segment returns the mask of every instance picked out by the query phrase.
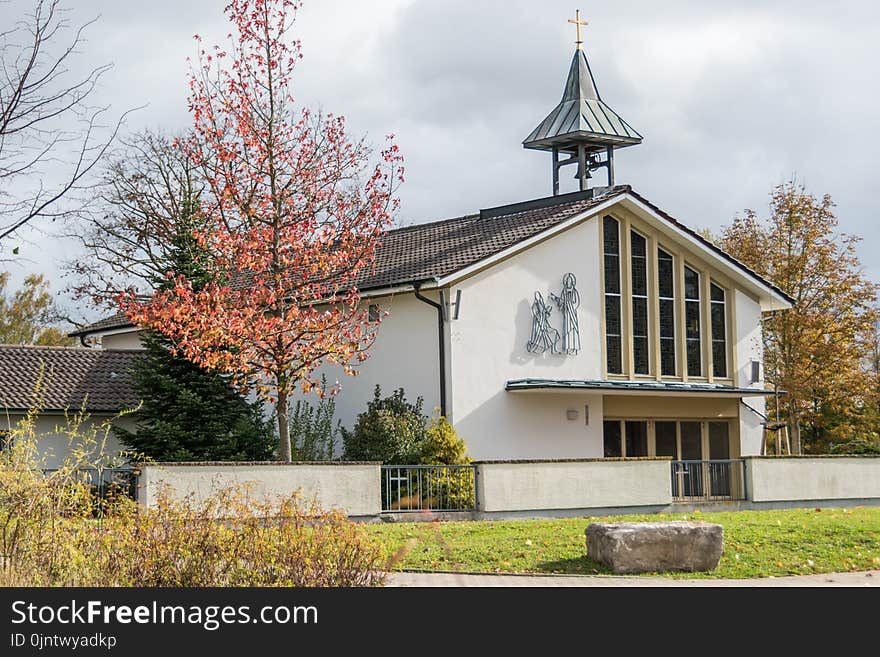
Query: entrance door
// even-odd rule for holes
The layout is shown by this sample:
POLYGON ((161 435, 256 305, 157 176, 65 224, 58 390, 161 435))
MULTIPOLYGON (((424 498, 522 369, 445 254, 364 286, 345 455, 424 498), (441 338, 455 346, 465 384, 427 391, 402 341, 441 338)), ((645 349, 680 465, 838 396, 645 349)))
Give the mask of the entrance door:
POLYGON ((729 426, 728 422, 708 422, 709 459, 713 462, 709 463, 710 495, 717 497, 729 497, 731 493, 731 478, 730 447, 729 426))
POLYGON ((702 463, 703 454, 701 422, 690 422, 682 421, 680 425, 680 460, 685 462, 680 468, 682 479, 681 488, 683 496, 702 496, 704 488, 702 463))

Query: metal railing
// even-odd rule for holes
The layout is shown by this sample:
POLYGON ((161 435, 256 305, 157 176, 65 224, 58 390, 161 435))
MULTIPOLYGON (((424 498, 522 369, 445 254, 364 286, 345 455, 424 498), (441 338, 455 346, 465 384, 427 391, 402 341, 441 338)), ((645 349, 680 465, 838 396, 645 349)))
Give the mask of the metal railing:
POLYGON ((471 511, 475 510, 476 490, 476 467, 469 465, 383 465, 381 472, 382 512, 439 511, 471 511))
MULTIPOLYGON (((79 468, 70 472, 72 477, 82 483, 91 487, 96 498, 103 499, 110 494, 123 494, 137 501, 137 470, 130 468, 79 468)), ((43 474, 48 475, 58 472, 58 469, 42 469, 43 474)))
POLYGON ((746 499, 744 467, 746 463, 740 459, 702 461, 692 460, 671 462, 671 471, 672 495, 675 501, 721 501, 746 499))

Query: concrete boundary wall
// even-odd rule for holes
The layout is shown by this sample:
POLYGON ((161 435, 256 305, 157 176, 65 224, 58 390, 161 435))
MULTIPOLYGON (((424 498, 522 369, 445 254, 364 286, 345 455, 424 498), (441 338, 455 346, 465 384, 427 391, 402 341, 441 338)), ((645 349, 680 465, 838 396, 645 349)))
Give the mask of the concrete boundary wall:
POLYGON ((380 514, 380 464, 371 462, 247 463, 207 463, 171 463, 143 464, 139 466, 138 499, 141 504, 152 506, 161 490, 167 487, 178 500, 191 495, 195 504, 203 501, 221 489, 232 485, 247 484, 255 495, 288 496, 298 490, 306 498, 315 499, 323 509, 338 509, 353 517, 371 517, 380 514))
POLYGON ((477 502, 480 513, 560 511, 570 509, 613 508, 666 506, 671 503, 670 460, 666 459, 641 459, 602 459, 535 461, 490 461, 477 463, 477 502))
POLYGON ((816 501, 829 500, 867 500, 880 497, 880 458, 872 456, 831 456, 768 457, 746 457, 746 482, 749 500, 756 503, 765 502, 816 501))

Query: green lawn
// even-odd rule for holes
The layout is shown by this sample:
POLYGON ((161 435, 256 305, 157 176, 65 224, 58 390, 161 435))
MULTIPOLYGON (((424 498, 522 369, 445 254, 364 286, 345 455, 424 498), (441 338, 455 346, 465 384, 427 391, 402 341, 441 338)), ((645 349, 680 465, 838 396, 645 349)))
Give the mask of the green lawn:
POLYGON ((394 569, 518 573, 600 574, 610 572, 585 556, 584 528, 591 522, 655 521, 662 520, 699 520, 718 523, 724 527, 724 552, 718 569, 710 573, 678 574, 682 577, 745 578, 876 569, 880 568, 880 508, 724 512, 535 520, 374 524, 367 528, 383 544, 389 557, 402 549, 403 555, 394 565, 394 569))

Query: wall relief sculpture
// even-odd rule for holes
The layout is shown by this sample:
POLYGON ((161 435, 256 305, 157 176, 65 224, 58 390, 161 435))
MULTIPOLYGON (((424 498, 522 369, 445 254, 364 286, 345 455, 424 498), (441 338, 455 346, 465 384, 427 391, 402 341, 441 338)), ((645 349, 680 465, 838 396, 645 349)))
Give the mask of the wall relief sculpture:
POLYGON ((562 330, 555 329, 551 323, 552 306, 547 303, 541 293, 536 291, 531 307, 532 323, 530 338, 525 349, 531 353, 543 353, 576 355, 580 349, 579 326, 577 312, 580 302, 579 295, 576 288, 576 277, 571 273, 567 273, 563 278, 562 290, 559 294, 551 293, 550 298, 556 305, 562 317, 562 330))

